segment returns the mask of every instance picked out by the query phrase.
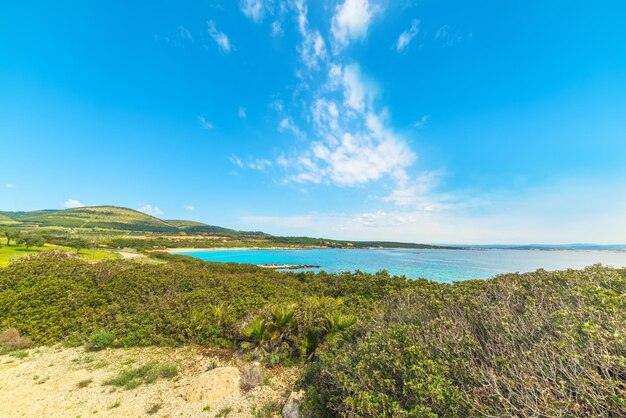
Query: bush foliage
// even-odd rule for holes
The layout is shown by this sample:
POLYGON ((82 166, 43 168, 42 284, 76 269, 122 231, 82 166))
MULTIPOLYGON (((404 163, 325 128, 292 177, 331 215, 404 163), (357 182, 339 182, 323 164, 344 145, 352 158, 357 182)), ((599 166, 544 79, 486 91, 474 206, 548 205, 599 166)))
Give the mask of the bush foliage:
POLYGON ((282 273, 250 265, 207 263, 187 257, 160 255, 169 263, 153 265, 138 264, 122 260, 108 261, 92 264, 67 253, 49 252, 19 259, 0 271, 0 329, 14 327, 30 337, 35 344, 47 344, 68 340, 73 346, 77 340, 88 341, 95 347, 115 346, 175 345, 189 343, 228 347, 250 342, 256 344, 260 353, 279 354, 285 358, 298 357, 301 349, 313 351, 313 340, 319 342, 325 334, 326 317, 370 312, 381 297, 412 284, 409 280, 391 277, 386 273, 377 274, 351 273, 336 275, 305 273, 282 273), (268 324, 267 334, 258 345, 253 335, 243 332, 259 321, 268 324))
POLYGON ((376 315, 329 343, 318 352, 321 360, 310 367, 308 403, 321 416, 619 416, 626 416, 626 272, 597 266, 580 271, 544 272, 503 275, 491 280, 461 282, 450 286, 422 281, 417 287, 404 290, 385 299, 376 315))
MULTIPOLYGON (((502 275, 490 280, 465 281, 450 285, 390 276, 384 271, 372 275, 359 272, 338 274, 284 273, 248 265, 208 263, 186 257, 162 255, 163 264, 140 264, 122 260, 88 263, 71 254, 50 252, 19 259, 0 271, 0 329, 13 329, 5 339, 15 340, 16 329, 37 344, 88 342, 96 347, 115 346, 170 345, 194 343, 219 347, 236 347, 272 364, 307 359, 307 371, 301 385, 306 389, 306 406, 314 416, 414 417, 457 416, 626 416, 626 271, 597 266, 581 270, 502 275)), ((116 384, 130 387, 160 375, 150 369, 130 370, 116 384)))

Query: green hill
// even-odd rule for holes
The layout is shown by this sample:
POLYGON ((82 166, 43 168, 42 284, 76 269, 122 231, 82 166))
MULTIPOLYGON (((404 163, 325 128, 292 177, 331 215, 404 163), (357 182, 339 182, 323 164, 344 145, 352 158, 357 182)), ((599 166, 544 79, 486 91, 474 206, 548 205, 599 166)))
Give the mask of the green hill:
POLYGON ((167 223, 180 229, 180 230, 189 234, 209 234, 232 235, 239 235, 240 231, 235 230, 212 225, 205 224, 200 222, 183 220, 165 220, 167 223))
POLYGON ((83 207, 57 211, 38 211, 45 212, 29 216, 20 216, 17 220, 24 223, 33 223, 45 227, 95 228, 100 228, 124 230, 169 233, 176 233, 180 231, 177 227, 157 218, 132 209, 110 206, 96 206, 92 207, 83 207))
POLYGON ((0 211, 0 217, 6 217, 12 220, 16 221, 20 221, 21 219, 35 216, 51 214, 52 213, 59 212, 59 210, 48 209, 50 210, 21 211, 0 211))
POLYGON ((5 222, 12 222, 13 220, 13 219, 5 215, 1 214, 0 215, 0 223, 5 222))

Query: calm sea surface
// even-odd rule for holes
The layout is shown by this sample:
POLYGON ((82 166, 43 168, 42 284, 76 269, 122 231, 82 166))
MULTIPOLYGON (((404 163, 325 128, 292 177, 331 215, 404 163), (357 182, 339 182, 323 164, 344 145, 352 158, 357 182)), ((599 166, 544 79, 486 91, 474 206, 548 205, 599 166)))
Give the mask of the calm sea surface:
POLYGON ((406 276, 410 278, 425 278, 440 282, 448 282, 471 279, 488 278, 501 273, 534 271, 539 268, 550 270, 558 270, 570 268, 580 268, 597 263, 618 267, 626 266, 626 252, 596 251, 550 251, 528 250, 435 250, 404 249, 312 249, 308 250, 221 250, 181 252, 175 254, 187 255, 207 261, 261 264, 278 264, 319 265, 320 269, 308 269, 314 271, 337 272, 359 270, 372 273, 384 269, 393 274, 406 276))

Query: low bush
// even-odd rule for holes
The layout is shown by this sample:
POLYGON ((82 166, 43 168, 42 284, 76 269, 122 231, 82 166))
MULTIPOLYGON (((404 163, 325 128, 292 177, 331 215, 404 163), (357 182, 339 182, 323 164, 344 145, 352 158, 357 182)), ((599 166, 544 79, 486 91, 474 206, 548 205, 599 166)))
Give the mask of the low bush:
POLYGON ((312 362, 308 372, 308 406, 319 416, 538 416, 602 417, 626 416, 626 275, 623 271, 595 266, 581 271, 545 272, 503 275, 491 280, 462 282, 451 285, 422 282, 418 287, 404 290, 385 299, 375 317, 332 340, 319 351, 319 362, 312 362))
POLYGON ((170 379, 174 377, 178 374, 177 367, 171 364, 165 364, 147 363, 147 364, 134 368, 127 369, 120 372, 116 377, 106 380, 103 384, 117 386, 129 390, 133 389, 143 384, 150 384, 155 382, 160 378, 170 379))
POLYGON ((114 335, 105 331, 101 330, 93 333, 89 336, 87 345, 87 349, 91 351, 96 351, 111 347, 115 339, 114 335))
POLYGON ((18 329, 12 327, 4 330, 0 332, 0 348, 4 348, 9 351, 13 350, 24 349, 31 347, 32 342, 30 339, 21 335, 18 329))
POLYGON ((0 328, 17 327, 31 337, 36 345, 63 342, 74 347, 82 340, 95 349, 113 346, 175 345, 193 343, 218 347, 236 347, 245 342, 256 344, 254 335, 241 332, 257 317, 268 321, 270 334, 280 333, 279 341, 262 341, 258 351, 278 352, 284 361, 304 354, 309 357, 327 333, 325 316, 339 314, 360 317, 369 315, 381 298, 397 290, 412 286, 412 281, 383 274, 348 273, 336 275, 307 273, 284 273, 248 265, 208 263, 186 257, 165 256, 168 264, 144 265, 122 260, 108 261, 93 264, 75 257, 52 252, 21 259, 0 270, 0 328), (287 313, 292 316, 286 323, 280 324, 285 318, 273 320, 273 314, 282 315, 287 313), (294 312, 278 312, 282 309, 294 312))
POLYGON ((263 367, 258 363, 255 362, 242 368, 241 373, 240 385, 241 389, 245 390, 249 390, 254 388, 260 385, 264 382, 265 375, 263 367))

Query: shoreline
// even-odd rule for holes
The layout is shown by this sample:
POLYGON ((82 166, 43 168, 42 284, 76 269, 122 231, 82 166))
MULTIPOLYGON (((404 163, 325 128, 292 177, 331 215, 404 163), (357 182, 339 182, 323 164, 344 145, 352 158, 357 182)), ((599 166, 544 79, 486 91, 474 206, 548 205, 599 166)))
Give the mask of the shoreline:
POLYGON ((165 252, 169 253, 194 252, 219 251, 227 251, 231 250, 235 251, 252 250, 302 250, 325 249, 343 249, 347 250, 370 249, 411 249, 421 251, 425 250, 466 251, 497 251, 501 250, 510 251, 520 251, 557 252, 577 252, 610 253, 624 253, 626 250, 616 249, 579 249, 557 248, 505 248, 495 247, 491 248, 471 247, 450 249, 446 248, 423 248, 387 247, 369 247, 347 248, 340 248, 316 246, 308 247, 218 247, 199 248, 195 247, 175 248, 168 248, 160 250, 153 250, 149 252, 165 252))
POLYGON ((168 248, 164 250, 154 250, 157 251, 164 251, 168 253, 191 252, 219 251, 228 250, 234 250, 238 251, 247 250, 298 250, 319 249, 323 249, 327 247, 229 247, 231 248, 218 247, 200 248, 188 247, 186 248, 168 248))

